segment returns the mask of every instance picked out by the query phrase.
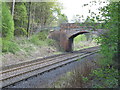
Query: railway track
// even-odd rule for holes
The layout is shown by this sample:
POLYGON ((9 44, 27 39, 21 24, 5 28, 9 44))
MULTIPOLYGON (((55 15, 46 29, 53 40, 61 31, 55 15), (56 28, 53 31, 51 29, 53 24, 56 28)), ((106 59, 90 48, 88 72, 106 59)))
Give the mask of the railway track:
POLYGON ((14 65, 11 65, 4 67, 1 68, 4 70, 0 71, 0 73, 2 76, 2 78, 0 78, 0 85, 2 85, 2 89, 3 88, 18 82, 29 78, 33 76, 37 75, 50 70, 53 69, 54 69, 63 65, 65 65, 72 62, 76 61, 77 59, 86 57, 99 51, 99 48, 97 47, 91 47, 93 48, 83 49, 79 51, 75 51, 71 53, 69 53, 61 54, 45 58, 41 59, 39 59, 32 61, 25 62, 14 65))

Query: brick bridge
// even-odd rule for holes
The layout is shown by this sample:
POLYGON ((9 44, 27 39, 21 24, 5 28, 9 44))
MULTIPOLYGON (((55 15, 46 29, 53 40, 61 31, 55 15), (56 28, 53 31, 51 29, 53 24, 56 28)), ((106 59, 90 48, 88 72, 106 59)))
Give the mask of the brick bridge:
POLYGON ((74 37, 75 37, 80 34, 89 33, 94 30, 92 26, 81 26, 78 24, 72 23, 68 23, 66 24, 61 24, 60 26, 60 30, 57 30, 51 31, 48 37, 49 38, 53 39, 59 42, 60 47, 64 49, 64 51, 69 52, 73 51, 72 45, 73 47, 73 41, 74 37))

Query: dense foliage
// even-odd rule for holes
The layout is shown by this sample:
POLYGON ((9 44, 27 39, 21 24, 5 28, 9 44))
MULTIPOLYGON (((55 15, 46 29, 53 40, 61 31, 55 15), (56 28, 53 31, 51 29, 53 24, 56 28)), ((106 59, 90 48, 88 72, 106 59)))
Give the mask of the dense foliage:
POLYGON ((100 62, 104 65, 113 64, 114 59, 118 57, 113 58, 115 55, 116 54, 118 53, 118 40, 119 42, 118 37, 118 31, 119 27, 118 29, 119 24, 119 20, 118 18, 120 17, 119 10, 120 2, 109 2, 111 3, 107 6, 101 9, 102 15, 104 18, 105 19, 101 20, 105 22, 104 27, 104 29, 106 33, 101 35, 98 39, 99 43, 101 43, 101 53, 106 57, 100 62))
POLYGON ((95 83, 91 86, 94 88, 117 88, 118 87, 118 83, 119 77, 118 70, 113 68, 114 67, 110 68, 99 68, 93 71, 91 75, 92 77, 96 77, 92 80, 95 82, 98 82, 96 83, 95 83))
POLYGON ((10 12, 9 8, 6 3, 2 3, 2 36, 7 39, 9 40, 13 38, 14 36, 14 23, 13 18, 10 12))
POLYGON ((97 80, 98 84, 96 84, 92 87, 97 88, 116 88, 118 87, 118 83, 119 75, 118 68, 119 52, 118 45, 120 41, 120 39, 118 33, 120 22, 119 24, 120 15, 119 10, 120 6, 120 2, 110 2, 109 5, 105 6, 106 7, 101 8, 101 14, 104 19, 100 19, 98 16, 99 19, 97 19, 104 22, 104 25, 101 25, 104 30, 104 34, 100 35, 100 37, 96 39, 99 41, 97 42, 101 44, 101 53, 103 56, 104 57, 100 60, 100 64, 103 67, 93 71, 93 74, 92 75, 96 78, 93 80, 97 80))
POLYGON ((1 11, 0 13, 2 13, 2 24, 2 32, 0 31, 2 34, 2 52, 10 52, 14 53, 19 50, 19 45, 15 42, 13 41, 17 38, 15 37, 20 37, 26 36, 28 39, 28 41, 34 44, 38 45, 49 44, 49 45, 53 44, 53 41, 48 39, 47 38, 47 32, 44 33, 40 30, 45 30, 44 27, 48 27, 57 25, 62 22, 67 21, 67 17, 63 14, 61 13, 62 5, 60 3, 54 2, 8 2, 10 3, 5 2, 3 3, 2 4, 2 12, 1 11))
POLYGON ((26 35, 27 33, 27 25, 28 21, 27 16, 28 18, 27 14, 27 10, 25 4, 26 3, 17 2, 15 5, 15 11, 14 15, 15 29, 15 35, 18 35, 16 36, 21 35, 26 35))

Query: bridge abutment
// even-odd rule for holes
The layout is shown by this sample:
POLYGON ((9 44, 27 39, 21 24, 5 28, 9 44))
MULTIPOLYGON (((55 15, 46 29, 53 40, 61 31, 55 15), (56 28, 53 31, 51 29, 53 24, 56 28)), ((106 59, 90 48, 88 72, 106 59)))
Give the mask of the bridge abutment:
POLYGON ((73 39, 71 37, 70 39, 66 37, 66 38, 61 37, 60 41, 60 45, 62 49, 63 47, 64 51, 69 52, 73 51, 73 39))

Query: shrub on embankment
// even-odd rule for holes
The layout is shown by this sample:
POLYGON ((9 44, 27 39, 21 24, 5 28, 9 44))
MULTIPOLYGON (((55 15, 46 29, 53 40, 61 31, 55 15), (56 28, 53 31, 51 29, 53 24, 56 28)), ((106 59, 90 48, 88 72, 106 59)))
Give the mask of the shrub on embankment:
MULTIPOLYGON (((105 22, 103 26, 100 28, 104 28, 104 30, 107 30, 105 34, 100 35, 100 36, 97 40, 99 41, 97 42, 101 44, 100 54, 104 57, 99 61, 99 63, 101 66, 102 67, 98 69, 93 71, 93 73, 92 73, 95 78, 93 79, 99 84, 95 84, 94 87, 97 88, 117 88, 118 86, 119 73, 118 70, 118 61, 119 57, 118 54, 119 56, 118 46, 120 39, 118 34, 119 20, 120 16, 119 11, 120 2, 114 2, 110 1, 108 5, 100 9, 102 10, 100 12, 102 16, 103 17, 105 18, 101 20, 101 21, 105 22)), ((96 16, 96 18, 98 18, 100 20, 100 17, 96 16)))
POLYGON ((19 49, 16 43, 13 41, 12 40, 14 37, 14 23, 13 18, 9 9, 9 8, 5 2, 3 2, 2 5, 2 36, 1 40, 2 44, 1 47, 2 45, 2 52, 9 52, 16 53, 14 52, 19 50, 19 49))
POLYGON ((101 34, 100 37, 97 38, 98 42, 98 43, 102 44, 100 46, 101 49, 100 53, 102 56, 101 60, 99 61, 99 65, 101 65, 101 68, 94 70, 93 70, 92 74, 94 78, 93 80, 98 83, 93 86, 95 88, 117 88, 118 86, 118 81, 119 77, 118 70, 118 61, 119 57, 118 44, 120 40, 118 33, 119 20, 120 16, 119 11, 120 2, 114 2, 110 1, 108 5, 102 8, 101 8, 100 12, 102 16, 104 19, 101 20, 101 18, 97 16, 95 17, 99 20, 100 22, 100 20, 104 22, 104 25, 101 27, 99 28, 105 28, 103 29, 107 31, 106 32, 105 34, 101 34))
POLYGON ((42 31, 37 34, 32 36, 31 36, 29 40, 30 42, 36 44, 34 45, 47 46, 45 45, 51 46, 55 44, 55 41, 51 39, 49 39, 47 38, 48 34, 48 31, 42 31))

